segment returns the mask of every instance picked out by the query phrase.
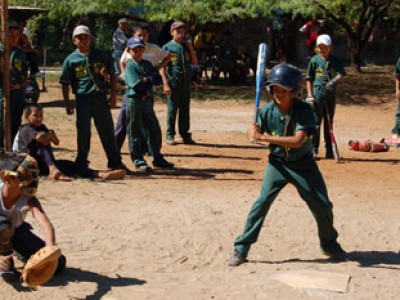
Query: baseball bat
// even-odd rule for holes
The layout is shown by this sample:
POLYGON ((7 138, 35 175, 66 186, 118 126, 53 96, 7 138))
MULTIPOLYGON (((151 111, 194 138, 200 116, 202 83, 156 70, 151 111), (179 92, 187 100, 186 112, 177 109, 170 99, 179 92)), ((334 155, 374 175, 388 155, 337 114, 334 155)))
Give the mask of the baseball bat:
POLYGON ((328 105, 327 101, 325 101, 325 109, 328 126, 331 140, 332 144, 332 148, 335 160, 337 163, 341 162, 341 158, 339 152, 337 144, 333 131, 333 127, 332 122, 330 116, 328 105))
POLYGON ((254 119, 254 123, 256 123, 258 118, 259 110, 261 95, 262 87, 264 83, 265 71, 266 60, 267 54, 267 44, 265 43, 261 43, 260 45, 259 43, 258 54, 257 62, 256 81, 256 91, 255 108, 254 119))

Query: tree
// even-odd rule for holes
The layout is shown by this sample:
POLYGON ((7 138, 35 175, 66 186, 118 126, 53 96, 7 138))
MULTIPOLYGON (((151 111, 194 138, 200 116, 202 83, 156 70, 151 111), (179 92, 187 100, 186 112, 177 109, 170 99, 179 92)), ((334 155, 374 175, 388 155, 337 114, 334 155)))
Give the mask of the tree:
POLYGON ((399 0, 294 0, 290 1, 284 0, 278 0, 274 3, 291 12, 295 15, 312 16, 312 15, 323 14, 341 27, 345 31, 347 39, 347 44, 351 53, 351 66, 355 71, 360 72, 362 60, 361 59, 362 52, 365 47, 367 42, 370 37, 375 26, 380 19, 388 13, 389 7, 400 4, 399 0))

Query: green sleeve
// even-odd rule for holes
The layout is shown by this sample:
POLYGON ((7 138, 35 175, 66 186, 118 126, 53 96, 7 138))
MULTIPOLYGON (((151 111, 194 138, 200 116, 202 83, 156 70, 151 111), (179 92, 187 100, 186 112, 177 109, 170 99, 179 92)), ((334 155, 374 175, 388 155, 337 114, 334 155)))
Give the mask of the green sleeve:
POLYGON ((311 135, 315 133, 316 131, 316 122, 315 115, 313 110, 308 104, 301 101, 298 105, 298 108, 297 119, 295 123, 295 131, 300 131, 298 130, 306 131, 307 135, 311 135))
POLYGON ((315 71, 316 67, 315 66, 315 62, 313 58, 310 59, 312 60, 310 60, 307 68, 307 72, 305 78, 307 80, 314 81, 315 79, 315 71))
POLYGON ((132 88, 136 86, 141 80, 142 75, 141 73, 136 66, 137 64, 132 60, 131 60, 126 67, 125 72, 124 78, 126 85, 130 88, 132 88))
POLYGON ((396 64, 395 69, 394 75, 399 78, 400 78, 400 58, 399 58, 396 64))

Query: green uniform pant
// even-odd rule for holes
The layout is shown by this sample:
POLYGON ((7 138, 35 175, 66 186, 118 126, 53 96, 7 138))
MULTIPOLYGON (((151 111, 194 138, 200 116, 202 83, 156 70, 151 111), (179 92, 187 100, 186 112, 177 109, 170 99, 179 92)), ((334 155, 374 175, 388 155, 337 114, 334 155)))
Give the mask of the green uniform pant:
POLYGON ((153 102, 151 99, 145 100, 132 97, 127 97, 126 104, 126 122, 130 153, 132 161, 144 161, 141 140, 142 136, 147 138, 147 143, 150 154, 153 156, 153 162, 161 160, 163 158, 160 152, 162 144, 162 136, 161 129, 153 108, 153 102))
POLYGON ((333 249, 338 246, 337 239, 338 235, 333 225, 333 221, 332 204, 329 200, 325 184, 317 165, 313 159, 309 159, 297 162, 285 162, 271 155, 266 171, 259 196, 254 203, 248 215, 243 234, 236 239, 234 245, 235 250, 239 251, 246 258, 252 244, 256 242, 266 216, 272 204, 281 190, 289 183, 294 185, 302 198, 306 203, 311 211, 317 223, 320 245, 323 250, 328 250, 333 249))
POLYGON ((114 129, 112 117, 105 94, 96 93, 98 94, 80 95, 76 95, 76 120, 77 136, 78 152, 76 162, 82 165, 89 165, 88 157, 90 149, 91 129, 91 119, 94 118, 94 123, 97 129, 103 148, 106 153, 108 161, 108 168, 117 169, 122 167, 121 157, 117 148, 114 133, 114 129))
POLYGON ((172 92, 171 96, 167 96, 167 120, 166 139, 173 139, 176 133, 175 128, 177 114, 179 114, 178 124, 179 126, 179 133, 183 139, 187 139, 191 138, 191 134, 189 133, 190 127, 190 82, 185 82, 182 81, 178 82, 170 82, 170 87, 172 92))
POLYGON ((392 134, 400 134, 400 99, 398 99, 398 103, 397 110, 395 116, 395 125, 393 129, 392 130, 392 134))
POLYGON ((329 130, 328 121, 326 117, 327 116, 326 105, 327 104, 331 121, 333 126, 333 120, 335 112, 336 104, 336 92, 329 93, 325 93, 322 86, 315 86, 314 89, 314 98, 315 96, 314 111, 316 116, 316 120, 317 130, 312 137, 313 146, 314 154, 318 154, 319 144, 320 146, 321 124, 323 120, 323 130, 325 145, 326 150, 327 154, 332 154, 332 143, 329 130))

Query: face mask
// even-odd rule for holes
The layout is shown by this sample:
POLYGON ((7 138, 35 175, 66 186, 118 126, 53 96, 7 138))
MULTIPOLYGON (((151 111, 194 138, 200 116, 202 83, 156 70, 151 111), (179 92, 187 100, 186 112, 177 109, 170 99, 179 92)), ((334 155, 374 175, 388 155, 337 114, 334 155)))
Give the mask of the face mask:
POLYGON ((33 197, 36 193, 38 185, 38 179, 39 171, 37 167, 37 163, 35 159, 29 156, 27 156, 21 164, 16 171, 4 171, 5 175, 11 176, 15 176, 19 181, 19 186, 23 195, 33 197))

